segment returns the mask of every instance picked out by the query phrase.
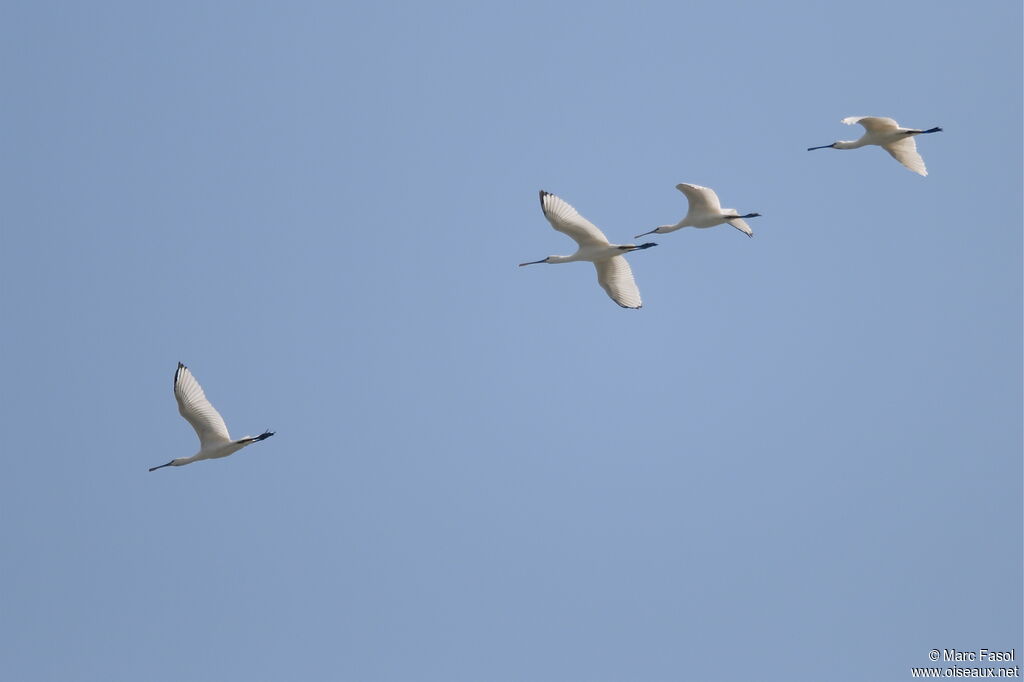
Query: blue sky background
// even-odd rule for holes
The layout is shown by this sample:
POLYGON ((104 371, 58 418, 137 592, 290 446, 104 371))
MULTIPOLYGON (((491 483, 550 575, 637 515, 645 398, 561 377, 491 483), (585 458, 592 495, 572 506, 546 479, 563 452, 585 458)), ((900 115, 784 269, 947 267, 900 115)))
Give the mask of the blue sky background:
POLYGON ((0 81, 4 90, 0 256, 4 452, 0 491, 0 678, 24 680, 903 680, 937 648, 1022 650, 1022 96, 1021 3, 882 2, 512 3, 7 2, 0 5, 0 81), (556 192, 620 243, 686 213, 678 181, 715 187, 725 205, 759 213, 753 241, 729 228, 677 231, 630 258, 646 307, 623 311, 598 288, 591 265, 515 266, 575 248, 542 218, 537 190, 556 192), (277 436, 227 459, 149 473, 146 468, 196 452, 195 434, 177 414, 170 383, 177 361, 188 363, 236 437, 274 428, 277 436), (804 151, 860 132, 838 122, 849 115, 888 115, 908 126, 945 128, 918 141, 931 175, 916 177, 878 149, 804 151))

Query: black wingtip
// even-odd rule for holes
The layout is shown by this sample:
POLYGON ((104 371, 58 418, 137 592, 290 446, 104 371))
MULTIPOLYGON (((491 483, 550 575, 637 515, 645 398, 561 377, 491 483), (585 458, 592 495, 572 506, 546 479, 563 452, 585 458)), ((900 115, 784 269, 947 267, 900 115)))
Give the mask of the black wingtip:
POLYGON ((265 432, 258 436, 253 440, 257 441, 261 441, 266 439, 276 434, 274 432, 267 430, 265 432))
POLYGON ((543 210, 544 204, 544 198, 549 195, 551 194, 551 193, 544 190, 540 190, 539 193, 539 197, 542 208, 543 210))

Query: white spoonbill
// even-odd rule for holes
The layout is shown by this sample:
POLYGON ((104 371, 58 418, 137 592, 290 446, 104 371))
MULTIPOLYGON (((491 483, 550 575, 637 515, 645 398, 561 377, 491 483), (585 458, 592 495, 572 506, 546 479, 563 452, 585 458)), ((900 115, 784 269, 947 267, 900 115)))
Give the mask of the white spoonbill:
POLYGON ((810 147, 808 151, 825 148, 844 149, 853 149, 869 145, 880 146, 905 167, 922 176, 927 176, 927 171, 923 159, 917 151, 914 136, 942 131, 942 127, 935 127, 925 130, 902 128, 894 119, 886 117, 846 117, 841 122, 848 125, 859 124, 867 131, 856 141, 837 141, 829 145, 810 147))
POLYGON ((750 213, 740 216, 735 209, 721 207, 717 194, 711 189, 697 185, 682 183, 675 187, 687 197, 689 206, 686 216, 679 222, 673 225, 662 225, 649 232, 636 236, 637 238, 654 233, 665 234, 689 226, 700 228, 707 228, 727 223, 744 233, 749 237, 753 237, 753 232, 743 218, 761 217, 759 213, 750 213))
POLYGON ((619 245, 610 243, 601 230, 584 218, 568 203, 554 195, 542 190, 539 195, 543 213, 554 229, 567 235, 576 241, 580 247, 574 254, 567 256, 550 256, 542 260, 518 264, 522 266, 541 263, 565 263, 577 261, 589 261, 595 264, 599 283, 613 301, 622 307, 637 309, 642 307, 642 301, 630 267, 623 254, 656 246, 652 243, 619 245))
POLYGON ((179 362, 174 378, 174 392, 181 416, 192 425, 200 440, 200 449, 198 453, 190 457, 174 459, 166 464, 150 468, 149 472, 169 466, 181 466, 201 460, 226 457, 255 442, 264 440, 275 434, 269 430, 256 437, 247 436, 238 440, 232 440, 222 417, 207 399, 202 388, 185 365, 179 362))

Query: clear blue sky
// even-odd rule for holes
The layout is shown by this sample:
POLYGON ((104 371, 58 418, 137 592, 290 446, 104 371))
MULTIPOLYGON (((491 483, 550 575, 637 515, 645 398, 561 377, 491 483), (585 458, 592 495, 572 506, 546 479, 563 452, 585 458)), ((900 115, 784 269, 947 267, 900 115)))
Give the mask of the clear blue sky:
POLYGON ((3 474, 0 478, 0 678, 15 680, 275 680, 430 681, 903 680, 937 648, 1022 650, 1022 6, 1016 0, 974 3, 662 2, 645 3, 11 2, 1 4, 0 303, 3 325, 3 474), (716 187, 725 205, 759 213, 752 241, 728 227, 674 232, 631 259, 646 307, 620 310, 598 288, 590 264, 515 266, 574 248, 542 218, 537 190, 560 194, 619 243, 685 213, 679 181, 716 187), (177 414, 170 383, 178 360, 189 365, 236 436, 274 429, 278 435, 228 459, 149 473, 146 468, 196 452, 195 434, 177 414), (945 128, 918 141, 931 175, 916 177, 878 149, 804 151, 860 133, 838 122, 849 115, 888 115, 909 126, 945 128))

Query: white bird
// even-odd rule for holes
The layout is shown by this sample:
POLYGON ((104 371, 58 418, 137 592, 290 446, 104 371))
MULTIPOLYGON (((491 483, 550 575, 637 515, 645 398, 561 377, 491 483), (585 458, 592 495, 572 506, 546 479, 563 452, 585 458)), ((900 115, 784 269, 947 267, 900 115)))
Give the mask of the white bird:
POLYGON ((662 225, 649 232, 636 236, 636 238, 654 233, 665 234, 689 226, 700 228, 707 228, 727 223, 744 233, 749 237, 753 237, 753 232, 743 218, 760 217, 760 213, 750 213, 740 216, 735 209, 721 207, 717 194, 711 189, 697 185, 682 183, 675 187, 687 197, 689 206, 686 216, 680 221, 673 225, 662 225))
POLYGON ((192 425, 200 440, 200 449, 198 453, 190 457, 174 459, 166 464, 150 468, 149 471, 171 466, 181 466, 202 460, 226 457, 255 442, 264 440, 275 434, 269 430, 256 437, 247 436, 238 440, 232 440, 222 417, 207 399, 202 388, 185 365, 179 362, 174 378, 174 392, 181 416, 192 425))
POLYGON ((927 171, 923 159, 917 151, 914 136, 942 131, 942 127, 935 127, 925 130, 902 128, 893 118, 883 117, 846 117, 841 122, 848 125, 859 124, 865 128, 865 134, 856 141, 837 141, 829 145, 810 147, 808 151, 825 148, 844 149, 853 149, 869 145, 879 145, 894 158, 910 170, 922 176, 927 176, 927 171))
POLYGON ((542 263, 565 263, 577 261, 589 261, 595 264, 599 283, 613 301, 622 307, 637 309, 642 307, 642 301, 630 267, 623 254, 652 247, 656 243, 618 245, 610 243, 601 230, 584 218, 568 203, 554 195, 542 190, 539 195, 543 213, 554 229, 567 235, 578 243, 579 249, 570 256, 550 256, 542 260, 523 263, 519 266, 542 263))

